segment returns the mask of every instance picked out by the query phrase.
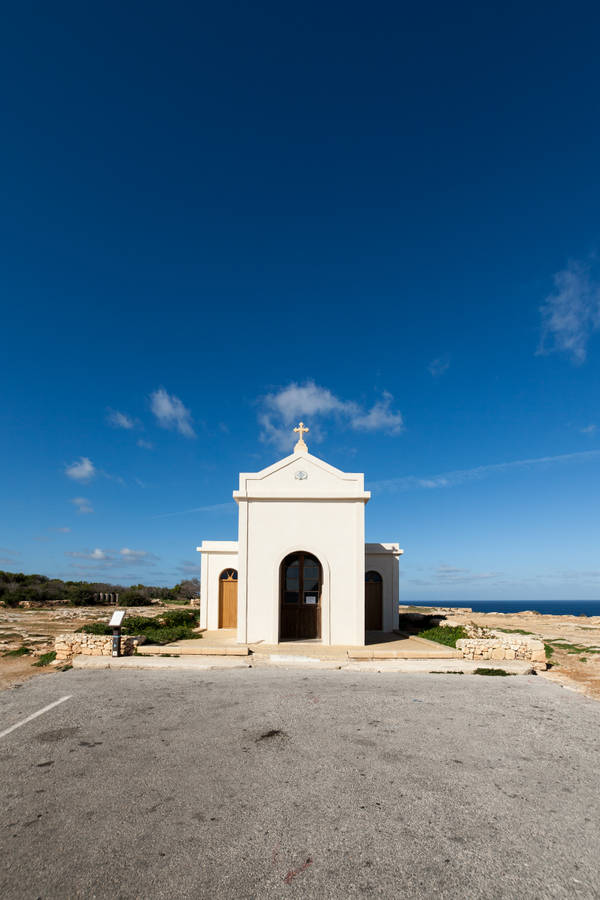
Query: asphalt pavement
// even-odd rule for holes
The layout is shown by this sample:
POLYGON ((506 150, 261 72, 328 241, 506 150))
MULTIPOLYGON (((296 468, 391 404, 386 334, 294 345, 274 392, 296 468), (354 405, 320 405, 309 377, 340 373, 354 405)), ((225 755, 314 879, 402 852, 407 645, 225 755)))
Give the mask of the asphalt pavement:
POLYGON ((70 671, 33 679, 0 694, 0 733, 19 725, 0 737, 0 766, 3 801, 0 813, 0 895, 4 898, 346 898, 364 896, 431 898, 600 898, 600 704, 534 676, 498 678, 469 675, 407 675, 263 668, 213 671, 70 671))

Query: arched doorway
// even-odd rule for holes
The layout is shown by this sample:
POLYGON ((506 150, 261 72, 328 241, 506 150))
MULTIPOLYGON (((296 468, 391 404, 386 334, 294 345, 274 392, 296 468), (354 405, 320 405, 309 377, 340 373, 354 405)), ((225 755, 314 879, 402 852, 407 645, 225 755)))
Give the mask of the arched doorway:
POLYGON ((375 571, 367 571, 365 575, 365 630, 370 631, 383 630, 383 595, 382 588, 383 584, 381 575, 375 571))
POLYGON ((280 640, 320 639, 321 635, 321 606, 322 568, 318 558, 306 552, 302 551, 288 555, 283 561, 280 568, 280 640))
POLYGON ((219 605, 218 628, 237 628, 237 597, 238 575, 236 569, 225 569, 219 577, 219 605))

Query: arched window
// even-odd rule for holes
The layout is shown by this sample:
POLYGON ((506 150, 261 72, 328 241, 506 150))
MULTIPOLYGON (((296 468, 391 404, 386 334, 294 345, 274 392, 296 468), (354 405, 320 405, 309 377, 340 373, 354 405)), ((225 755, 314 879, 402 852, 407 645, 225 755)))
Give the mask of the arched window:
POLYGON ((238 581, 238 572, 234 569, 226 569, 221 573, 220 578, 221 581, 238 581))
POLYGON ((365 577, 365 582, 382 582, 382 577, 378 572, 370 570, 366 572, 365 577))

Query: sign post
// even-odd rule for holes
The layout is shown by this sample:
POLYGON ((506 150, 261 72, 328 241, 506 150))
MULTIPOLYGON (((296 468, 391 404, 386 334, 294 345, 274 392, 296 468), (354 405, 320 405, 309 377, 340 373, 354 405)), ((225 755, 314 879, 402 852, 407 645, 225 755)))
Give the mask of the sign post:
POLYGON ((120 657, 121 653, 121 628, 123 619, 125 615, 125 611, 115 611, 112 616, 109 623, 113 630, 112 643, 112 657, 120 657))

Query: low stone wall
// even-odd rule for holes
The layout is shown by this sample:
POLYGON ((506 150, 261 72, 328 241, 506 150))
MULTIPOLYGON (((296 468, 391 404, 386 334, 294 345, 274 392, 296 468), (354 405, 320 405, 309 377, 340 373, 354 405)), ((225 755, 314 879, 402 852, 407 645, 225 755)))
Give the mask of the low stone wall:
POLYGON ((456 647, 462 654, 464 659, 475 660, 510 660, 519 659, 545 664, 546 660, 544 645, 542 641, 525 636, 513 634, 500 635, 496 633, 494 637, 478 639, 472 638, 457 640, 456 647))
MULTIPOLYGON (((70 659, 75 655, 81 654, 97 656, 112 656, 112 635, 105 636, 80 633, 71 633, 56 636, 54 646, 57 661, 62 661, 70 659)), ((121 636, 121 656, 132 655, 140 642, 139 637, 121 636)))

